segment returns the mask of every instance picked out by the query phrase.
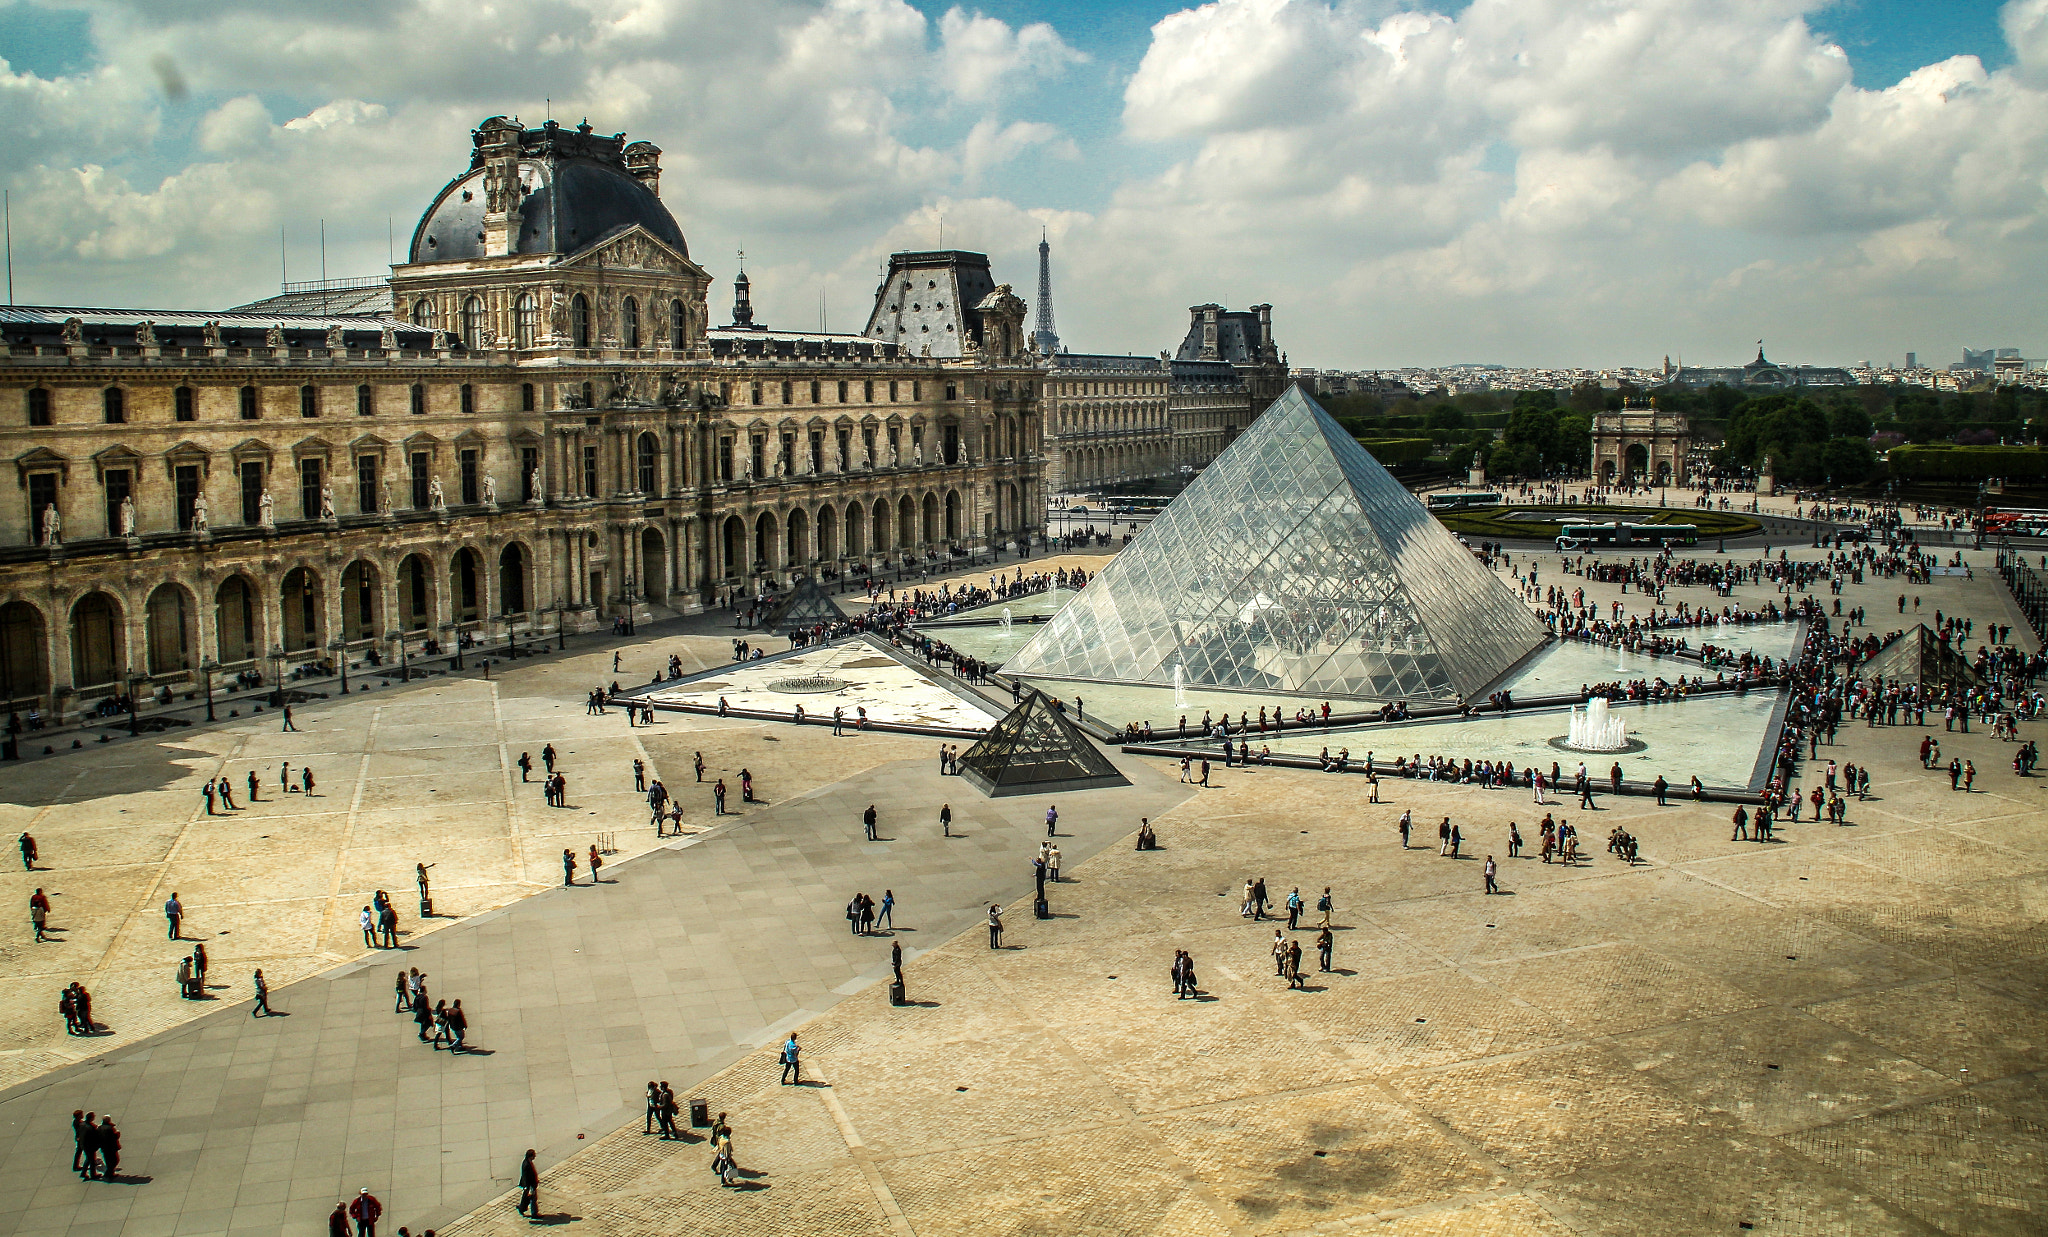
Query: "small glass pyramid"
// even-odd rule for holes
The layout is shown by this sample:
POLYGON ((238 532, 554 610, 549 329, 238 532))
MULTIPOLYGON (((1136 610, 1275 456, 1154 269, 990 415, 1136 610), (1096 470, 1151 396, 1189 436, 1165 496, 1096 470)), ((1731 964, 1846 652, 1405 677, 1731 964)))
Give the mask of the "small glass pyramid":
POLYGON ((988 795, 997 796, 1127 785, 1128 780, 1076 725, 1066 718, 1049 698, 1032 690, 979 741, 958 758, 961 775, 988 795))
POLYGON ((1981 678, 1967 660, 1943 643, 1923 624, 1916 624, 1913 628, 1892 639, 1855 670, 1856 677, 1868 680, 1887 680, 1933 686, 1974 686, 1982 684, 1981 678))
POLYGON ((1529 609, 1298 386, 1289 388, 1020 652, 1003 665, 1006 675, 1173 684, 1177 665, 1184 685, 1376 701, 1449 702, 1477 697, 1546 640, 1546 631, 1529 609))
POLYGON ((770 609, 760 624, 764 629, 779 634, 845 619, 847 615, 824 589, 808 575, 794 585, 789 595, 770 609))

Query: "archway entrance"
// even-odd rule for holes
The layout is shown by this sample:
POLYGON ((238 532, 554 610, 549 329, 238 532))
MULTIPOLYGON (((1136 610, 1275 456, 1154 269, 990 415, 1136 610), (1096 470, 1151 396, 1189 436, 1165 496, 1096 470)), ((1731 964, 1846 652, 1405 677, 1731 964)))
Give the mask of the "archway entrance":
POLYGON ((506 545, 501 552, 499 564, 499 595, 501 612, 509 614, 524 613, 528 608, 526 574, 526 556, 522 544, 514 542, 506 545))
POLYGON ((416 631, 427 628, 431 621, 430 575, 427 562, 421 555, 413 554, 401 561, 397 574, 397 604, 400 628, 406 631, 416 631))
POLYGON ((837 521, 837 513, 832 507, 826 506, 819 509, 817 521, 817 541, 816 556, 819 561, 829 563, 837 559, 839 555, 837 521))
POLYGON ((287 651, 313 650, 321 647, 321 597, 319 579, 309 568, 299 567, 286 574, 280 586, 279 602, 281 641, 287 651))
POLYGON ((152 676, 170 674, 191 669, 191 638, 187 600, 184 590, 175 585, 166 584, 156 589, 147 601, 145 615, 147 671, 152 676))
POLYGON ((1628 445, 1625 451, 1626 477, 1630 483, 1638 482, 1648 475, 1648 451, 1641 443, 1628 445))
POLYGON ((481 618, 482 608, 481 565, 477 554, 473 549, 465 548, 457 551, 450 561, 450 594, 453 612, 451 616, 457 623, 474 622, 481 618))
POLYGON ((786 523, 786 552, 783 562, 792 569, 799 569, 809 562, 811 557, 808 544, 808 517, 801 509, 790 511, 786 523))
POLYGON ((641 529, 640 552, 643 576, 637 587, 640 595, 647 600, 666 603, 669 595, 669 574, 665 538, 659 530, 651 527, 641 529))
POLYGON ((72 670, 75 688, 82 690, 90 687, 118 683, 125 664, 121 613, 117 602, 106 593, 95 591, 82 598, 74 605, 71 616, 72 670))
POLYGON ((349 642, 378 639, 377 571, 374 565, 364 560, 356 560, 345 568, 341 580, 341 618, 343 638, 349 642))
POLYGON ((27 696, 41 696, 49 691, 47 634, 42 614, 35 606, 23 601, 15 601, 0 607, 0 695, 12 700, 27 696))
POLYGON ((254 589, 245 577, 236 574, 223 582, 216 592, 216 629, 219 661, 225 665, 249 661, 256 656, 258 645, 254 589))
POLYGON ((725 521, 722 532, 721 563, 723 578, 729 581, 736 581, 745 574, 745 546, 746 538, 744 522, 737 516, 732 516, 725 521))

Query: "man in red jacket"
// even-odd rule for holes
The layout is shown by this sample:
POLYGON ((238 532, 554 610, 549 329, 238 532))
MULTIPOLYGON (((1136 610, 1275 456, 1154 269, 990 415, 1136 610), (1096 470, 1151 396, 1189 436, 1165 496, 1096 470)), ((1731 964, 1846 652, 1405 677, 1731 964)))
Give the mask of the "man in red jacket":
POLYGON ((357 1237, 375 1237, 376 1223, 383 1209, 381 1204, 366 1187, 360 1190, 358 1197, 349 1204, 349 1216, 355 1221, 357 1228, 357 1237))

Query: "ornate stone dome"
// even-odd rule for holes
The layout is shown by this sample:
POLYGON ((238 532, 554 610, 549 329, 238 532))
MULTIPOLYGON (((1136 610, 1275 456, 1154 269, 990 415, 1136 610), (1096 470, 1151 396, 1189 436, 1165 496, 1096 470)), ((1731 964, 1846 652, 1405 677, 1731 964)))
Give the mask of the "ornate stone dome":
POLYGON ((537 129, 523 129, 501 117, 493 117, 474 131, 475 151, 471 168, 448 183, 424 215, 413 236, 409 260, 415 264, 470 260, 491 256, 573 254, 636 224, 687 257, 687 245, 678 223, 658 198, 659 149, 648 142, 625 143, 623 134, 606 137, 592 134, 587 123, 570 130, 550 121, 537 129), (505 176, 510 211, 505 248, 494 253, 487 242, 493 178, 505 176), (516 186, 508 173, 516 167, 516 186))

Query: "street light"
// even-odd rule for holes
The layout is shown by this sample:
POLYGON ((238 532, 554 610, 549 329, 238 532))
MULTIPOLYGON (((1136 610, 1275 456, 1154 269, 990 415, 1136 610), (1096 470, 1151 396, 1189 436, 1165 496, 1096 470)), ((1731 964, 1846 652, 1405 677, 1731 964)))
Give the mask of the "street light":
POLYGON ((566 650, 565 620, 566 610, 561 597, 557 595, 552 608, 555 614, 557 623, 558 651, 566 650))
POLYGON ((146 676, 137 673, 131 668, 126 677, 128 692, 129 727, 131 736, 139 735, 138 692, 140 686, 147 681, 146 676))
POLYGON ((274 644, 268 658, 272 662, 274 687, 272 703, 274 707, 282 707, 285 702, 284 698, 283 677, 286 653, 281 644, 274 644))
POLYGON ((340 688, 340 694, 348 694, 349 690, 347 678, 347 642, 337 635, 327 643, 327 649, 335 654, 340 670, 341 681, 340 688))
POLYGON ((216 721, 213 693, 213 675, 221 669, 220 663, 210 657, 203 660, 199 668, 204 676, 207 713, 207 721, 212 722, 216 721))
POLYGON ((395 659, 399 661, 401 672, 401 683, 409 682, 409 664, 404 633, 400 630, 394 629, 387 632, 384 638, 395 645, 397 651, 395 659))

